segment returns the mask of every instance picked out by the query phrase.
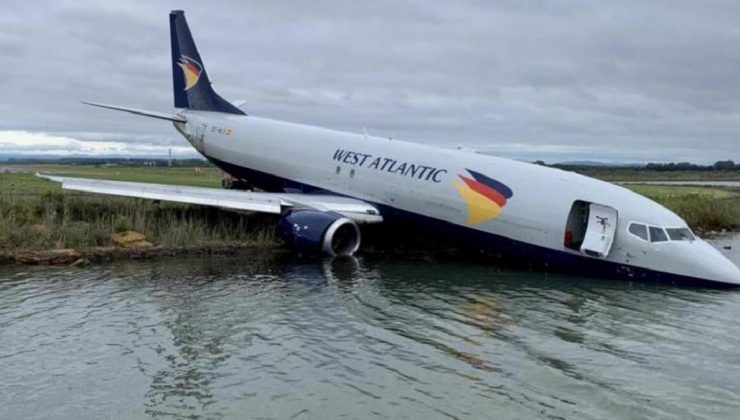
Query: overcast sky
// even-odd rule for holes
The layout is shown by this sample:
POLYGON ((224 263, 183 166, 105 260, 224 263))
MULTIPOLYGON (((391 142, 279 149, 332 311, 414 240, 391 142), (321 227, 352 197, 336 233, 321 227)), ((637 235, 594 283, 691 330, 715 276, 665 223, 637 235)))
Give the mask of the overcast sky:
POLYGON ((83 106, 80 99, 165 111, 172 109, 168 16, 170 9, 184 10, 215 89, 228 100, 246 100, 245 110, 251 114, 357 132, 365 127, 372 134, 432 144, 469 147, 504 156, 530 160, 673 161, 711 162, 720 159, 740 160, 740 1, 531 1, 523 0, 470 2, 334 1, 287 2, 281 1, 176 2, 160 1, 56 1, 4 1, 0 14, 0 51, 3 55, 0 82, 0 153, 163 154, 170 147, 181 156, 192 152, 169 123, 83 106))

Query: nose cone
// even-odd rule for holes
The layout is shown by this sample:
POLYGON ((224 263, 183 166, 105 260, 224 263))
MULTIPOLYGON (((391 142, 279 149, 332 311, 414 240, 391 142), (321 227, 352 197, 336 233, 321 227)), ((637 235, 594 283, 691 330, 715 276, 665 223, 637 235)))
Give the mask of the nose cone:
POLYGON ((712 246, 704 241, 693 244, 698 246, 698 261, 694 260, 701 265, 695 268, 700 270, 700 275, 706 279, 718 282, 740 286, 740 269, 731 261, 712 246))

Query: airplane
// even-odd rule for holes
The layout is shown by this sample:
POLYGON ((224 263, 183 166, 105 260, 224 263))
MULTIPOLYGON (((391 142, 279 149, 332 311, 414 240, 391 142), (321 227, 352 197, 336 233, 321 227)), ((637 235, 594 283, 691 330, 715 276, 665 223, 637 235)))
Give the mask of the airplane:
POLYGON ((243 191, 84 179, 44 174, 38 176, 61 183, 64 189, 279 214, 279 230, 286 243, 301 252, 341 256, 354 254, 361 246, 361 225, 376 223, 413 224, 431 232, 441 233, 472 248, 492 251, 512 260, 529 260, 552 269, 595 277, 721 287, 740 286, 740 269, 709 244, 694 235, 683 219, 650 199, 617 185, 549 167, 460 150, 434 147, 398 140, 344 132, 248 115, 239 106, 222 98, 214 91, 182 10, 170 12, 170 28, 174 106, 173 114, 85 101, 90 105, 168 121, 205 158, 235 178, 245 179, 260 191, 243 191))

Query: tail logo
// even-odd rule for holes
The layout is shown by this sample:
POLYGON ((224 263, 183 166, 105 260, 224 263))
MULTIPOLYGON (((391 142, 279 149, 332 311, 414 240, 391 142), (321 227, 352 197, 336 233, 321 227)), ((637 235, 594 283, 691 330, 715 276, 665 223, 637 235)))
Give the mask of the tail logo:
POLYGON ((468 226, 479 224, 499 216, 508 199, 513 196, 513 192, 509 187, 502 183, 477 172, 467 169, 471 176, 459 175, 460 181, 455 182, 453 185, 468 206, 468 226))
POLYGON ((188 90, 195 86, 198 82, 202 71, 202 65, 195 60, 185 55, 181 55, 179 60, 177 64, 182 70, 185 78, 185 86, 184 90, 188 90))

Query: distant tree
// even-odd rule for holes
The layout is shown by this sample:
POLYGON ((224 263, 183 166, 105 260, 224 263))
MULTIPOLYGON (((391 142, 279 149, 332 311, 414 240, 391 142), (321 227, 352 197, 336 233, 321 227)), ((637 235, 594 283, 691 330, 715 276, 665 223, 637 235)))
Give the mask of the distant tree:
POLYGON ((682 162, 676 163, 672 162, 666 163, 652 163, 652 162, 645 165, 644 169, 654 171, 691 171, 712 170, 714 166, 708 166, 693 164, 689 162, 682 162))
POLYGON ((695 170, 697 167, 697 165, 692 164, 688 162, 680 162, 675 165, 676 170, 683 171, 691 170, 695 170))
POLYGON ((719 161, 715 162, 713 166, 714 170, 731 170, 735 169, 735 165, 734 161, 730 160, 725 160, 727 161, 719 161))
POLYGON ((534 164, 543 166, 547 166, 547 164, 542 160, 538 160, 534 162, 534 164))

